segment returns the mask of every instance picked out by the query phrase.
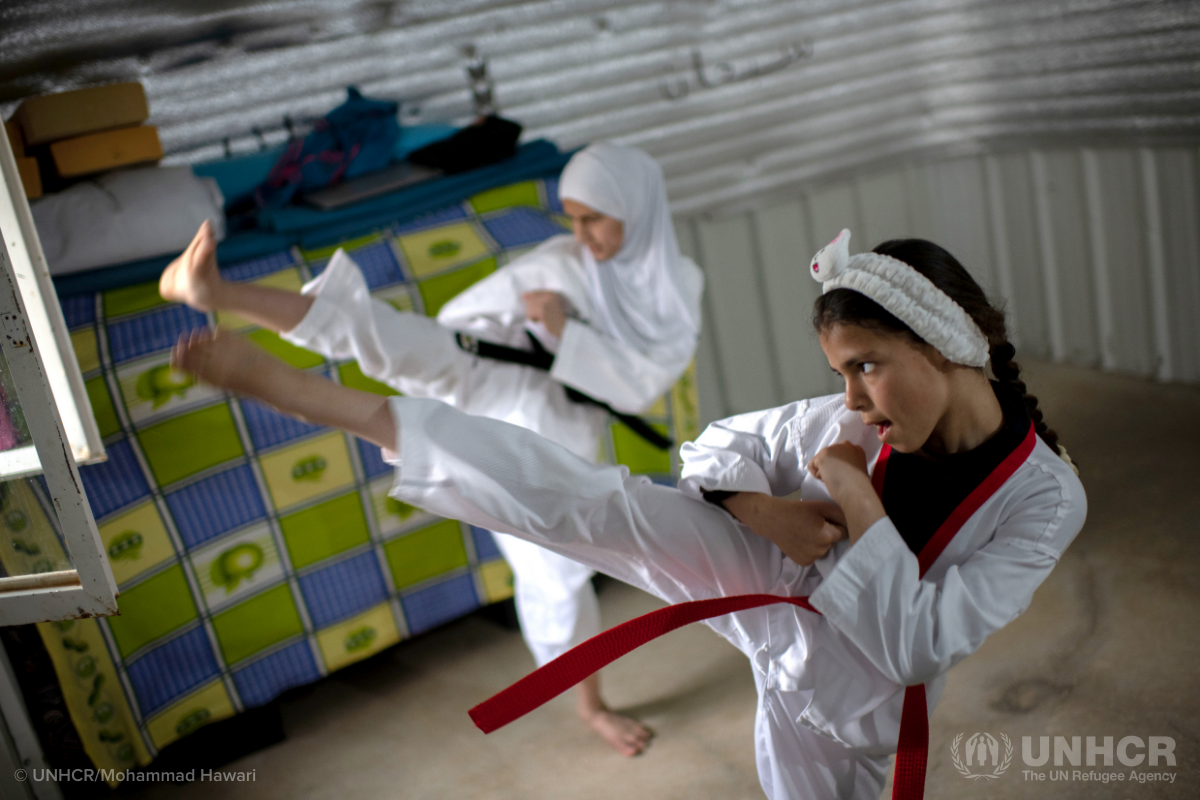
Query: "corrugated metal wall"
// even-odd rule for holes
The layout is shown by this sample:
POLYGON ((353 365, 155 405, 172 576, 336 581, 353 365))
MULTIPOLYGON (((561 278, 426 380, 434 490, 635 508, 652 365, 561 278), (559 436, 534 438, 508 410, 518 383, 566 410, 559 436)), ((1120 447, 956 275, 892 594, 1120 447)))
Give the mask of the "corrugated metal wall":
POLYGON ((890 236, 921 235, 947 246, 994 292, 1008 298, 1017 341, 1024 352, 1171 380, 1200 381, 1200 245, 1197 241, 1197 145, 1200 141, 1200 4, 1192 0, 610 0, 227 0, 214 4, 163 3, 152 0, 9 0, 0 6, 0 113, 8 114, 21 96, 115 80, 142 80, 171 162, 203 160, 252 149, 284 139, 283 116, 304 122, 339 104, 349 83, 372 95, 403 100, 403 121, 465 121, 473 110, 465 67, 486 58, 502 111, 567 148, 605 137, 644 147, 663 163, 681 235, 709 274, 708 328, 702 353, 703 413, 708 419, 834 388, 806 322, 816 287, 797 271, 818 245, 850 226, 861 248, 890 236))
POLYGON ((698 0, 442 0, 300 0, 224 0, 220 3, 167 3, 148 0, 10 0, 0 5, 0 102, 47 90, 121 79, 142 80, 149 94, 153 121, 176 161, 220 157, 226 136, 235 150, 258 147, 253 127, 269 142, 283 137, 282 117, 317 118, 342 100, 346 84, 358 84, 366 94, 404 100, 406 120, 465 120, 472 108, 465 67, 475 55, 488 60, 501 110, 526 124, 529 135, 550 137, 567 148, 605 137, 644 147, 663 162, 678 212, 704 212, 788 195, 805 182, 901 159, 1025 146, 1071 146, 1079 143, 1196 141, 1200 126, 1200 4, 1190 0, 698 0))
POLYGON ((1183 147, 1036 150, 917 163, 867 172, 800 192, 794 198, 722 217, 679 217, 676 224, 683 248, 703 265, 708 279, 706 326, 698 359, 703 421, 841 389, 820 351, 809 317, 820 286, 806 274, 810 256, 845 226, 853 230, 852 252, 859 252, 889 238, 916 236, 936 241, 955 254, 993 298, 1006 298, 1012 337, 1018 353, 1168 380, 1200 383, 1200 148, 1183 147))

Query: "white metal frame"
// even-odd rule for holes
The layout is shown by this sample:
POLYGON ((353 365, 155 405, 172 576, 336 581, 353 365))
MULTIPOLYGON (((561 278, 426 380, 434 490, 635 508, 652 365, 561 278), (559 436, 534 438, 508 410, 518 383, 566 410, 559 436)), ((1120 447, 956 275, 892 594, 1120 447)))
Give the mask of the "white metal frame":
MULTIPOLYGON (((63 316, 56 295, 7 135, 0 137, 0 227, 16 283, 24 301, 29 325, 40 346, 42 361, 76 463, 93 463, 105 460, 106 456, 63 316)), ((37 472, 38 466, 30 463, 34 455, 31 449, 18 458, 10 454, 0 460, 0 479, 37 472)))
POLYGON ((76 569, 35 575, 0 578, 0 625, 6 625, 115 614, 117 588, 71 453, 60 414, 43 366, 38 340, 32 333, 18 281, 8 254, 9 231, 5 231, 0 247, 0 333, 4 354, 16 391, 70 556, 76 569))

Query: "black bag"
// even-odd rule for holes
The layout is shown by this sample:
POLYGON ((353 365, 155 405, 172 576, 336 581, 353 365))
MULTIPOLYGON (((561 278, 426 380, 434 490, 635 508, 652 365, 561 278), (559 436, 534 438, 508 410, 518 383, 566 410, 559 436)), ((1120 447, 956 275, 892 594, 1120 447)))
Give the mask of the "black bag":
POLYGON ((445 139, 433 143, 411 153, 408 158, 412 163, 443 170, 447 174, 454 174, 491 164, 515 155, 517 142, 522 131, 522 126, 515 122, 491 115, 445 139))

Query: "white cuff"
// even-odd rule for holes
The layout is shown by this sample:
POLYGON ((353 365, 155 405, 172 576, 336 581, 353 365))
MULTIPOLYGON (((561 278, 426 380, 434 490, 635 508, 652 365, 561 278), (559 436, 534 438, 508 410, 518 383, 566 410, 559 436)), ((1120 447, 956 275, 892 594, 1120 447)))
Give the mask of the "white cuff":
POLYGON ((589 331, 587 325, 574 319, 568 318, 558 342, 555 360, 550 373, 552 378, 559 382, 570 385, 583 375, 572 369, 581 358, 580 351, 585 344, 584 339, 589 331))
POLYGON ((292 330, 280 332, 281 339, 302 346, 327 330, 343 303, 352 301, 354 293, 367 289, 356 263, 340 248, 335 253, 324 271, 317 277, 303 286, 300 293, 313 297, 314 301, 303 319, 292 330))
POLYGON ((553 335, 542 322, 538 321, 526 320, 525 325, 526 330, 533 334, 541 344, 549 353, 557 355, 561 346, 561 338, 553 335))
MULTIPOLYGON (((683 475, 677 485, 680 490, 693 497, 701 497, 701 489, 707 491, 753 492, 771 495, 772 491, 766 476, 756 464, 753 469, 746 461, 741 460, 725 467, 715 474, 683 475)), ((706 465, 700 463, 701 469, 706 465)))
POLYGON ((810 603, 840 628, 854 627, 857 623, 860 596, 881 569, 894 566, 896 559, 911 555, 906 544, 889 518, 885 516, 870 526, 839 560, 831 573, 810 596, 810 603))
MULTIPOLYGON (((642 414, 670 388, 677 376, 670 375, 664 366, 653 361, 639 352, 603 334, 585 323, 569 318, 565 326, 550 375, 556 381, 607 403, 621 413, 642 414)), ((682 374, 685 363, 678 371, 682 374)))

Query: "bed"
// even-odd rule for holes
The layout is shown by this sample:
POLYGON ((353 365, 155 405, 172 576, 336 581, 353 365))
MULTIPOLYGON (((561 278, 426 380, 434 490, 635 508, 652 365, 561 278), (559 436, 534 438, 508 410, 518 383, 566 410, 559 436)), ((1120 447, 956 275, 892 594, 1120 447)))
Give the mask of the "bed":
MULTIPOLYGON (((162 264, 142 264, 58 283, 61 303, 109 458, 106 463, 80 468, 81 476, 120 590, 120 616, 39 625, 85 749, 97 767, 118 771, 149 763, 161 749, 202 726, 269 702, 287 689, 302 685, 481 607, 511 597, 513 580, 488 531, 436 517, 386 497, 391 478, 378 447, 350 436, 283 417, 262 405, 180 379, 168 370, 169 347, 181 332, 210 323, 237 330, 293 365, 368 391, 391 393, 350 363, 329 362, 233 315, 205 315, 160 299, 154 279, 162 264)), ((430 200, 376 208, 368 215, 327 225, 306 224, 306 211, 254 245, 263 251, 232 263, 228 250, 221 255, 225 277, 293 289, 321 271, 336 248, 344 247, 363 269, 374 295, 405 311, 433 315, 451 296, 548 237, 567 230, 555 190, 561 159, 537 176, 477 191, 479 184, 459 183, 461 199, 429 211, 430 200)), ((650 447, 615 420, 602 455, 662 482, 672 482, 672 454, 650 447)), ((698 421, 694 373, 690 370, 645 418, 680 442, 694 437, 698 421)))

